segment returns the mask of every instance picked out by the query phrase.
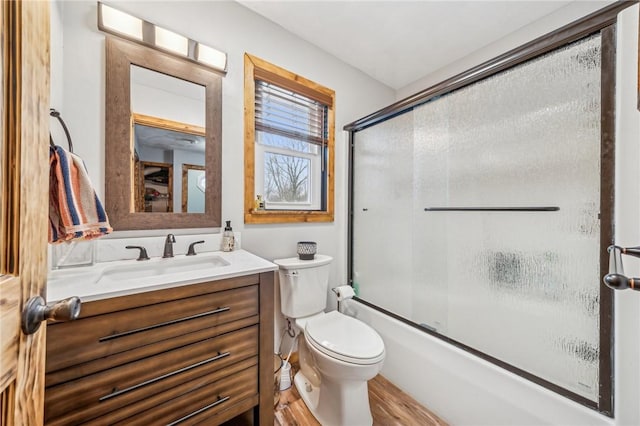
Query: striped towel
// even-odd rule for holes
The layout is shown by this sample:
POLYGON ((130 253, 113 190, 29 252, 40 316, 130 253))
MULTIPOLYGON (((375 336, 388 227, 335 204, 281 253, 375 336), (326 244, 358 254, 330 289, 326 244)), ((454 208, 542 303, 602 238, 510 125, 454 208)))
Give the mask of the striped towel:
POLYGON ((49 243, 59 243, 73 239, 81 239, 86 240, 98 238, 112 231, 105 211, 95 192, 82 159, 59 146, 50 147, 49 227, 49 243))

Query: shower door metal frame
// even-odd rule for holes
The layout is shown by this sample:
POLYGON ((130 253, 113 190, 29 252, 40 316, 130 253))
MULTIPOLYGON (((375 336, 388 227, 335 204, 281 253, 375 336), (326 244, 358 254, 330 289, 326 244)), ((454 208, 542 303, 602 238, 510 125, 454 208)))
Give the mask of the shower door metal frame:
MULTIPOLYGON (((599 32, 601 36, 601 118, 600 247, 605 248, 613 243, 614 228, 615 115, 616 14, 637 2, 625 1, 615 3, 466 71, 344 126, 349 135, 348 209, 349 213, 348 230, 349 241, 347 246, 349 283, 353 286, 353 182, 355 133, 412 110, 434 98, 471 84, 571 43, 599 32)), ((424 327, 362 299, 356 297, 357 301, 410 325, 557 393, 608 416, 613 418, 614 406, 613 383, 613 354, 614 306, 613 291, 600 284, 600 300, 599 313, 600 317, 599 398, 596 402, 544 379, 424 327)), ((606 250, 600 249, 600 277, 608 270, 608 256, 606 250)))

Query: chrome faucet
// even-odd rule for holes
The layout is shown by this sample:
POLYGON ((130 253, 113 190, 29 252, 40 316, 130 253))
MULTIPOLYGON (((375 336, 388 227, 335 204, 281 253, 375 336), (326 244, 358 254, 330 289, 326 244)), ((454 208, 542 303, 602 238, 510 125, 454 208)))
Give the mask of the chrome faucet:
POLYGON ((176 242, 175 237, 173 234, 168 234, 165 241, 164 249, 163 258, 167 258, 174 257, 173 252, 173 243, 175 243, 176 242))

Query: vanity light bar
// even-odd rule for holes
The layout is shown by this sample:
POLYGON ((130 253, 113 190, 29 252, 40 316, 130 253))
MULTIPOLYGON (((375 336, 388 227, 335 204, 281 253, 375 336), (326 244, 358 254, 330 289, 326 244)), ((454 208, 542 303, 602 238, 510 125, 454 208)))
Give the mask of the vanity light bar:
POLYGON ((165 29, 161 27, 155 26, 155 45, 165 50, 168 50, 179 55, 188 56, 189 50, 189 39, 176 33, 165 29))
POLYGON ((124 36, 124 37, 138 41, 143 41, 143 21, 140 19, 118 10, 102 4, 98 2, 98 25, 101 30, 106 31, 110 31, 115 34, 124 36))
POLYGON ((197 43, 196 48, 196 59, 201 62, 208 64, 213 67, 219 69, 226 69, 226 64, 227 58, 226 53, 217 50, 202 44, 197 43))
POLYGON ((115 35, 190 60, 225 73, 227 66, 227 54, 147 21, 141 19, 102 3, 98 1, 98 27, 101 31, 115 35))

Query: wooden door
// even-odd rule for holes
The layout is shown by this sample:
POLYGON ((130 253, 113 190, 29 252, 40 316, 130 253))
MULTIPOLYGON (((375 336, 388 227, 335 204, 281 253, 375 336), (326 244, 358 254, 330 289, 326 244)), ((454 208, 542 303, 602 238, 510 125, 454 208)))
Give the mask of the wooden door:
POLYGON ((31 296, 38 295, 45 296, 48 199, 49 65, 49 3, 36 1, 2 1, 0 7, 0 75, 2 83, 0 95, 0 171, 0 425, 37 426, 43 423, 45 337, 46 329, 44 323, 36 333, 28 336, 22 333, 20 327, 22 307, 31 296))
POLYGON ((148 161, 140 161, 140 179, 138 182, 138 189, 143 199, 143 208, 142 212, 173 212, 173 164, 167 163, 148 161))

